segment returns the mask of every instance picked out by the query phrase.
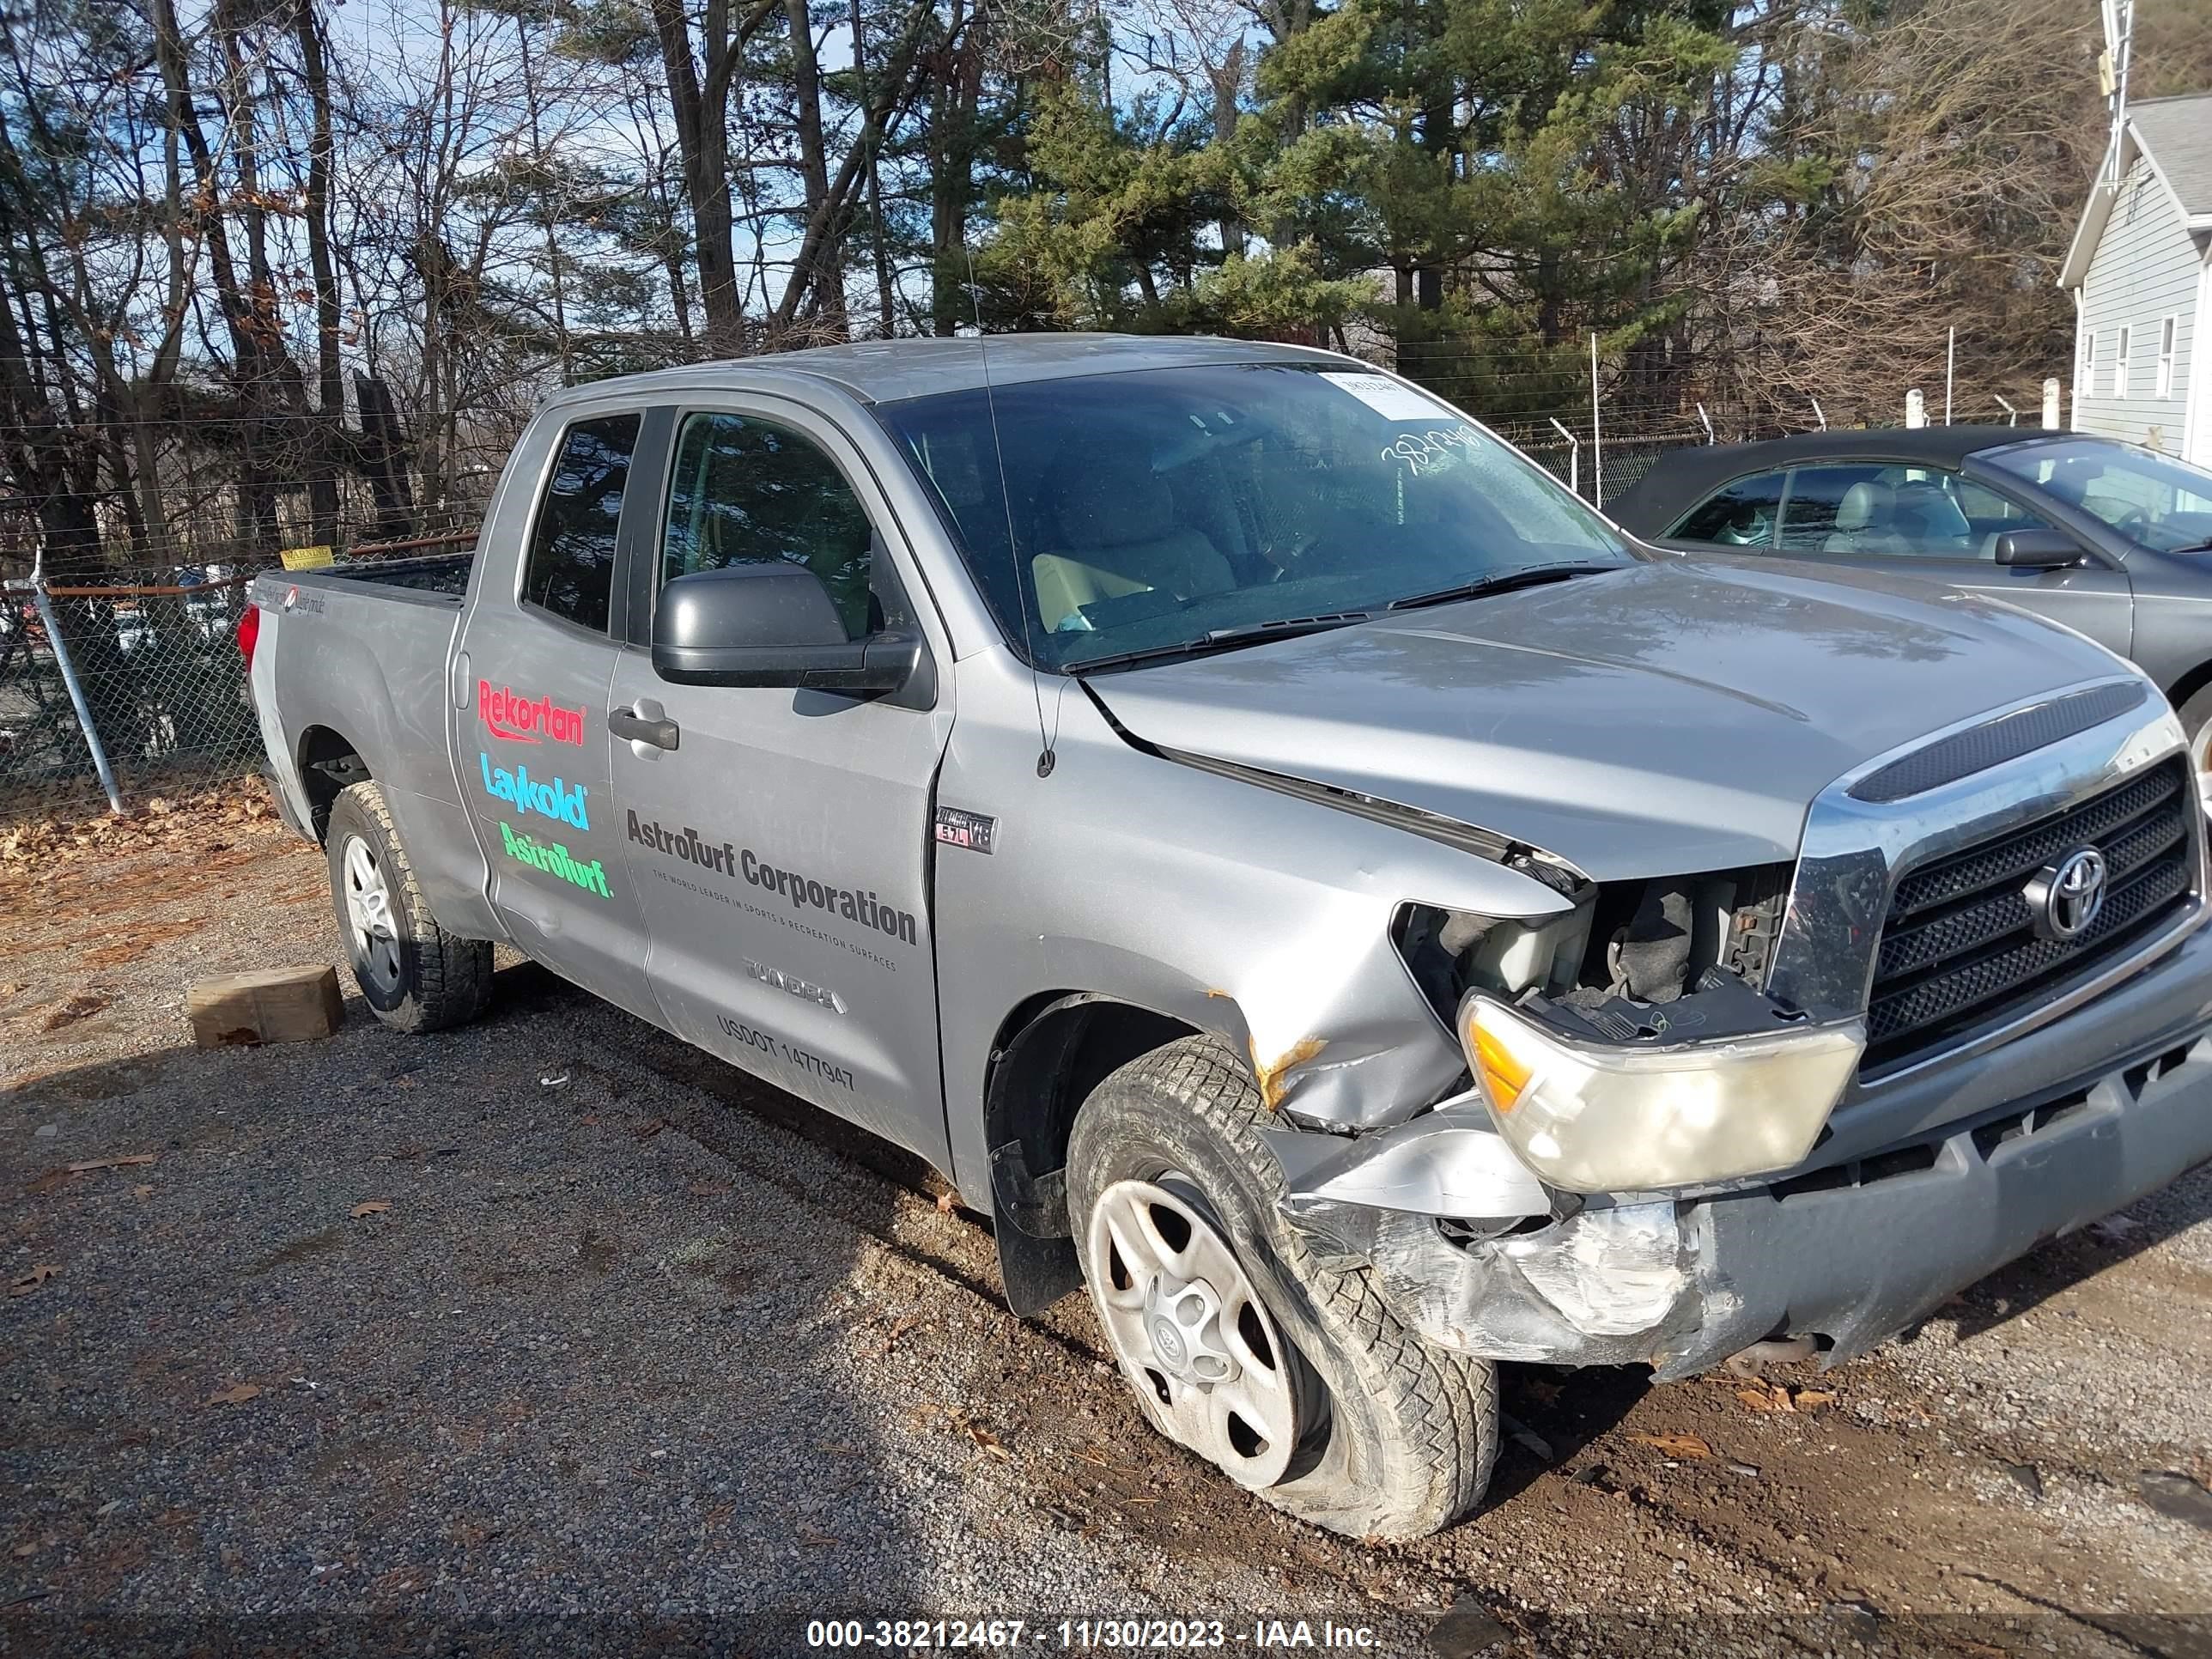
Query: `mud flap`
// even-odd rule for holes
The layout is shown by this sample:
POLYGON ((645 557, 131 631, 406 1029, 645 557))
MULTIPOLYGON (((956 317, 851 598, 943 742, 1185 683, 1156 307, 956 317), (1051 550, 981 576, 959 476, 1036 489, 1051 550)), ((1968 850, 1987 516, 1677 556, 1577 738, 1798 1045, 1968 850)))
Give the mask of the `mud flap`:
POLYGON ((994 1201, 994 1230, 1005 1293, 1012 1311, 1024 1318, 1034 1317, 1083 1285, 1079 1255, 1072 1237, 1037 1238, 1025 1233, 994 1201))

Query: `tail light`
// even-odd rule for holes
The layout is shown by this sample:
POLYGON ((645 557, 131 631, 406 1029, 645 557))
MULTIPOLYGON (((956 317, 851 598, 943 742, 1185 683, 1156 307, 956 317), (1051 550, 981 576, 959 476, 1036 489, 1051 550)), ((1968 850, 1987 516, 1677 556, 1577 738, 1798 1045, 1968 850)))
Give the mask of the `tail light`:
POLYGON ((235 634, 236 646, 250 672, 258 635, 260 611, 258 605, 249 604, 237 627, 235 634))

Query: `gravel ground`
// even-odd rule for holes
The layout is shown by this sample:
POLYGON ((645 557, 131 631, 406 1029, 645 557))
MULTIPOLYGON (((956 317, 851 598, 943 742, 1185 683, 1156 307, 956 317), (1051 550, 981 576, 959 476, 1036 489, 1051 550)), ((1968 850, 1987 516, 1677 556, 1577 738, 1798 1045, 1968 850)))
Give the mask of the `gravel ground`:
POLYGON ((936 1180, 897 1154, 518 962, 502 967, 494 1014, 470 1030, 413 1041, 384 1031, 355 998, 329 1042, 200 1053, 185 1045, 184 988, 210 972, 337 957, 319 858, 247 805, 0 868, 0 1200, 12 1291, 0 1319, 4 1650, 804 1652, 809 1618, 1026 1619, 1053 1651, 1063 1617, 1221 1620, 1225 1645, 1252 1647, 1268 1620, 1363 1629, 1380 1653, 1850 1652, 2212 1654, 2212 1171, 1978 1285, 1910 1340, 1838 1371, 1652 1387, 1640 1373, 1509 1371, 1504 1400, 1516 1431, 1485 1511, 1437 1540, 1369 1549, 1289 1522, 1141 1428, 1079 1298, 1025 1326, 1003 1310, 988 1237, 936 1180))

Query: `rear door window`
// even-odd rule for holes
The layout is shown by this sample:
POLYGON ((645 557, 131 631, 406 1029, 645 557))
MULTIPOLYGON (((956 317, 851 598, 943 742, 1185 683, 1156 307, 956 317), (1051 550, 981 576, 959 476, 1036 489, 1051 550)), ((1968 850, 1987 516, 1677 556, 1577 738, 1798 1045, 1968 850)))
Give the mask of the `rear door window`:
POLYGON ((538 513, 525 566, 523 602, 593 632, 605 633, 609 626, 621 507, 639 431, 640 416, 632 412, 580 421, 568 428, 538 513))
POLYGON ((1734 547, 1771 547, 1785 476, 1778 470, 1736 480, 1698 506, 1668 533, 1669 539, 1688 540, 1734 547))

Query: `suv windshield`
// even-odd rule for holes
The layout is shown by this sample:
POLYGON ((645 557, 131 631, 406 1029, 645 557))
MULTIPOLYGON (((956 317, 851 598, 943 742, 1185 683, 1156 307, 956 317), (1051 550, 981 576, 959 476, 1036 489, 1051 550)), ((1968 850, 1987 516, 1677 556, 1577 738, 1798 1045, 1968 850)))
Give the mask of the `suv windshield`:
POLYGON ((1981 459, 2023 477, 2060 501, 2090 514, 2139 545, 2154 551, 2212 550, 2212 471, 2128 446, 2096 438, 2033 443, 1987 453, 1981 459))
POLYGON ((1623 542, 1572 494, 1447 405, 1384 376, 1324 365, 1246 364, 1190 367, 1050 380, 936 395, 879 406, 877 413, 936 495, 962 554, 1009 641, 1049 670, 1263 638, 1281 629, 1324 626, 1522 572, 1630 563, 1623 542))

